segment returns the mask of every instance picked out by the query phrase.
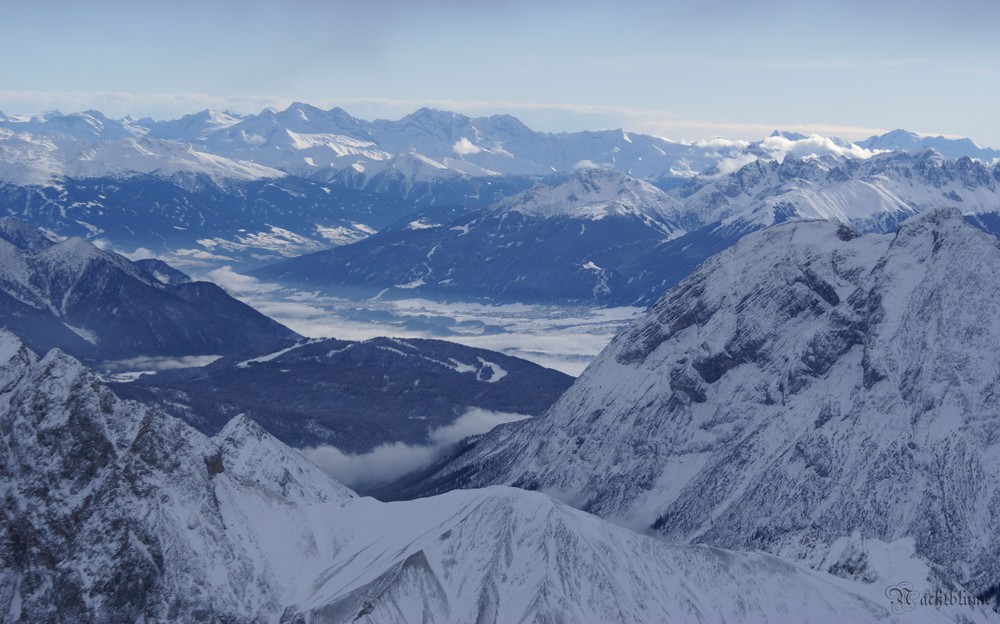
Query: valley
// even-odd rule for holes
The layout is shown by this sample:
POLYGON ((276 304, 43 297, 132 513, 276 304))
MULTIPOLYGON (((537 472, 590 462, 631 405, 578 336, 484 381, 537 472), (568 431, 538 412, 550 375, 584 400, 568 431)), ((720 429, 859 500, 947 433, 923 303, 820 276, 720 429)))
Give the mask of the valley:
POLYGON ((356 119, 340 109, 297 104, 246 115, 205 111, 170 121, 108 117, 98 112, 0 117, 0 613, 6 622, 589 622, 996 622, 999 586, 997 408, 1000 332, 1000 153, 965 140, 894 131, 855 141, 780 131, 753 141, 675 141, 625 130, 538 133, 508 114, 477 117, 423 108, 396 121, 356 119), (962 595, 962 605, 904 602, 911 596, 962 595))

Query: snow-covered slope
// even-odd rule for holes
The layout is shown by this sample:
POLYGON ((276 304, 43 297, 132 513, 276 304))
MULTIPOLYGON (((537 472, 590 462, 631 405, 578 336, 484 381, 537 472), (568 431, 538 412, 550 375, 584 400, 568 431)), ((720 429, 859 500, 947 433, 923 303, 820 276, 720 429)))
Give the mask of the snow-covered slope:
POLYGON ((510 300, 568 300, 606 302, 620 300, 629 278, 618 267, 683 233, 674 220, 675 202, 661 190, 621 173, 600 169, 586 169, 550 185, 539 185, 483 210, 468 214, 442 226, 396 230, 377 235, 357 244, 291 259, 253 272, 259 278, 319 287, 350 287, 371 289, 373 294, 386 289, 409 295, 417 293, 510 300))
MULTIPOLYGON (((474 491, 458 491, 426 499, 386 504, 367 499, 352 500, 345 509, 355 524, 342 534, 345 554, 332 563, 330 580, 317 582, 314 592, 297 607, 315 622, 574 622, 582 624, 620 622, 844 622, 893 621, 891 602, 884 596, 885 581, 847 582, 827 574, 805 573, 804 569, 763 553, 743 554, 701 547, 667 545, 563 505, 543 494, 498 487, 474 491)), ((917 560, 898 558, 886 567, 889 574, 912 574, 921 587, 935 574, 917 560)), ((921 618, 996 618, 973 608, 951 613, 928 609, 906 614, 921 618)))
MULTIPOLYGON (((0 331, 0 611, 8 622, 68 621, 387 622, 641 622, 670 620, 712 622, 898 622, 882 578, 866 584, 812 572, 763 553, 748 555, 699 547, 665 545, 561 504, 544 495, 506 488, 459 492, 424 500, 389 504, 357 498, 247 421, 236 419, 219 438, 210 440, 163 414, 118 399, 75 361, 56 350, 40 360, 8 333, 0 331)), ((990 622, 997 617, 981 608, 923 607, 905 615, 907 622, 990 622)), ((936 578, 934 572, 913 558, 883 558, 890 579, 902 574, 919 586, 936 578)))
POLYGON ((360 342, 331 339, 311 339, 273 353, 253 358, 225 358, 192 371, 165 371, 112 387, 120 395, 154 405, 185 420, 208 435, 218 432, 237 413, 245 413, 282 441, 296 447, 335 446, 345 453, 366 453, 384 444, 434 445, 433 432, 452 425, 474 408, 496 412, 534 416, 545 412, 570 385, 572 377, 501 353, 435 340, 378 338, 360 342))
POLYGON ((4 327, 20 333, 31 347, 41 350, 58 347, 85 359, 95 361, 151 356, 220 355, 269 350, 298 338, 297 334, 232 298, 216 285, 205 282, 165 283, 118 254, 102 250, 76 236, 56 243, 47 239, 41 231, 10 218, 0 221, 0 321, 4 327))
POLYGON ((250 162, 240 161, 192 149, 175 141, 131 137, 90 142, 74 136, 46 133, 40 136, 0 128, 0 182, 37 186, 57 184, 63 178, 125 177, 140 174, 155 173, 164 177, 203 177, 221 186, 233 181, 281 178, 285 176, 284 172, 250 162))
POLYGON ((942 136, 924 136, 901 129, 897 129, 882 135, 875 135, 856 144, 861 147, 872 150, 904 151, 919 152, 931 149, 947 157, 954 158, 969 157, 988 161, 1000 159, 1000 150, 982 147, 967 138, 946 138, 942 136))
POLYGON ((629 217, 638 219, 660 229, 668 236, 677 230, 678 209, 675 201, 657 188, 640 180, 613 171, 593 168, 580 173, 557 185, 540 185, 498 203, 491 211, 498 212, 516 212, 529 217, 540 218, 560 217, 596 221, 609 217, 629 217))
POLYGON ((229 178, 220 186, 200 174, 180 171, 165 177, 159 172, 141 175, 60 180, 57 185, 35 186, 0 184, 0 214, 10 214, 61 236, 81 236, 128 253, 159 255, 184 268, 240 264, 255 265, 358 240, 414 211, 414 206, 403 200, 288 176, 279 179, 243 180, 229 178))
POLYGON ((867 159, 786 157, 782 162, 758 160, 727 176, 703 186, 693 183, 681 202, 683 219, 705 225, 717 222, 735 223, 747 227, 761 227, 797 218, 837 220, 861 231, 893 231, 899 221, 928 208, 954 207, 966 214, 995 213, 1000 211, 1000 164, 992 166, 965 158, 957 160, 946 158, 930 149, 916 153, 886 153, 867 159))
POLYGON ((904 220, 927 209, 957 208, 990 233, 1000 234, 1000 164, 991 166, 966 158, 952 161, 930 150, 919 153, 884 153, 864 159, 833 156, 804 158, 790 154, 780 160, 756 160, 727 175, 714 174, 692 178, 686 185, 665 193, 639 180, 608 169, 590 169, 539 185, 439 227, 425 227, 418 221, 350 247, 320 252, 267 267, 255 274, 267 279, 325 287, 369 287, 373 293, 392 288, 435 295, 487 297, 509 300, 590 300, 611 304, 649 304, 706 258, 731 245, 750 232, 778 223, 799 219, 837 220, 860 232, 892 232, 904 220))
POLYGON ((739 549, 766 549, 828 570, 831 548, 853 533, 889 542, 912 537, 917 552, 978 593, 991 594, 1000 583, 1000 522, 995 511, 1000 504, 996 388, 1000 380, 1000 249, 996 240, 966 224, 957 211, 932 211, 906 221, 896 235, 857 236, 845 226, 827 222, 795 222, 749 235, 732 248, 712 258, 662 298, 647 315, 620 334, 544 417, 496 429, 435 477, 438 485, 505 483, 555 491, 594 513, 653 528, 672 539, 739 549))
POLYGON ((254 421, 240 415, 232 419, 213 439, 221 447, 221 461, 225 468, 241 477, 252 481, 264 489, 273 490, 290 501, 298 504, 348 500, 354 496, 350 490, 332 479, 314 464, 273 437, 254 421))
MULTIPOLYGON (((302 508, 280 494, 285 484, 265 481, 271 476, 293 474, 301 459, 296 452, 276 446, 281 454, 273 456, 270 476, 254 471, 244 475, 238 462, 227 464, 217 444, 175 420, 132 403, 121 402, 76 361, 55 350, 40 360, 4 331, 0 402, 0 486, 2 493, 0 532, 0 608, 9 622, 130 621, 198 621, 207 617, 280 612, 299 576, 292 556, 283 562, 276 555, 331 548, 328 539, 319 545, 302 508)), ((313 471, 308 486, 326 500, 328 514, 334 515, 352 494, 313 471)))

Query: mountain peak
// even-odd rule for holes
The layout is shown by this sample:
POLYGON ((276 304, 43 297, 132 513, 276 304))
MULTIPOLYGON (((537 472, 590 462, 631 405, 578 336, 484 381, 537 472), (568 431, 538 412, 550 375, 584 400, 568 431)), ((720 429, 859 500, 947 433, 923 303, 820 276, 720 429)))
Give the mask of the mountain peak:
POLYGON ((969 138, 948 138, 941 135, 935 136, 923 135, 901 129, 896 129, 882 135, 875 135, 857 143, 861 148, 900 151, 917 151, 930 148, 949 158, 958 158, 965 156, 987 160, 1000 158, 1000 150, 982 147, 977 144, 969 138))
POLYGON ((597 168, 582 168, 564 180, 553 185, 539 185, 501 201, 496 205, 495 212, 515 212, 540 218, 563 217, 597 220, 610 216, 623 215, 644 216, 658 221, 669 222, 676 218, 676 205, 674 200, 654 186, 616 170, 597 168))
POLYGON ((456 125, 468 123, 471 119, 466 116, 455 112, 425 107, 423 107, 399 119, 399 124, 417 124, 421 126, 430 126, 451 127, 456 125))
POLYGON ((307 103, 296 101, 291 104, 282 112, 287 114, 300 113, 308 115, 313 114, 324 114, 327 112, 317 107, 307 103))
POLYGON ((101 257, 104 253, 91 243, 79 236, 72 236, 47 248, 52 250, 48 253, 53 257, 63 257, 76 261, 85 262, 92 258, 101 257))
POLYGON ((332 501, 344 502, 356 496, 352 491, 332 478, 298 452, 286 446, 268 433, 257 423, 241 413, 230 420, 214 439, 221 449, 223 470, 249 480, 294 502, 313 503, 332 501))
POLYGON ((998 409, 993 397, 1000 360, 1000 327, 989 311, 1000 309, 1000 243, 967 223, 956 210, 933 210, 904 222, 896 235, 854 236, 837 222, 790 222, 747 235, 733 247, 709 259, 656 303, 646 316, 617 336, 544 417, 486 434, 473 450, 447 468, 452 478, 461 471, 491 483, 507 483, 565 492, 591 511, 653 527, 672 541, 689 541, 738 550, 760 550, 820 565, 853 532, 889 543, 912 536, 918 551, 976 594, 994 591, 1000 571, 996 558, 1000 518, 975 511, 983 500, 993 500, 1000 467, 994 455, 998 409))
POLYGON ((803 134, 794 132, 786 131, 780 131, 776 129, 769 135, 769 138, 784 138, 793 141, 798 141, 808 139, 808 135, 803 134))

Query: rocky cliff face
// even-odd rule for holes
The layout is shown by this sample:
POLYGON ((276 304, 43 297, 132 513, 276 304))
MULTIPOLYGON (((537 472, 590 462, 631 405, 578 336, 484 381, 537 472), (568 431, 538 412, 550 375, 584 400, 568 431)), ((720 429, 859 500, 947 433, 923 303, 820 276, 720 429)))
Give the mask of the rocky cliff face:
MULTIPOLYGON (((536 493, 498 487, 394 504, 358 498, 245 418, 237 418, 214 440, 159 412, 117 398, 75 360, 55 350, 40 360, 6 332, 0 334, 0 605, 5 622, 316 622, 635 622, 673 618, 692 621, 823 622, 892 622, 892 606, 882 591, 899 576, 931 583, 937 574, 915 558, 884 546, 882 574, 864 582, 836 579, 761 553, 748 555, 701 547, 671 546, 601 520, 536 493)), ((994 616, 980 608, 953 611, 930 608, 913 613, 914 621, 994 622, 994 616)))
POLYGON ((918 552, 979 593, 990 594, 999 583, 1000 505, 996 391, 1000 366, 999 248, 995 239, 965 224, 958 212, 937 211, 908 220, 895 235, 856 237, 848 228, 828 222, 794 222, 754 234, 710 260, 663 297, 646 316, 619 335, 545 417, 497 429, 433 477, 423 491, 446 485, 504 483, 552 491, 595 513, 650 527, 670 539, 741 549, 763 549, 838 571, 828 558, 832 544, 852 534, 889 541, 912 537, 918 552))
MULTIPOLYGON (((4 334, 0 418, 0 482, 2 489, 0 533, 0 608, 11 621, 61 622, 84 621, 107 622, 146 620, 209 621, 214 615, 251 614, 272 609, 287 598, 287 588, 274 580, 274 570, 260 558, 261 545, 246 533, 246 517, 281 512, 273 521, 303 520, 293 507, 278 497, 268 503, 268 492, 303 488, 295 468, 302 459, 287 448, 272 457, 269 474, 245 470, 239 462, 225 460, 218 445, 178 421, 133 403, 120 401, 75 360, 55 350, 40 360, 8 334, 4 334)), ((312 498, 342 503, 353 494, 314 469, 308 480, 312 498)), ((288 523, 289 534, 271 536, 270 540, 309 543, 311 531, 288 523)), ((235 442, 238 432, 230 430, 226 455, 231 458, 241 452, 235 442)))

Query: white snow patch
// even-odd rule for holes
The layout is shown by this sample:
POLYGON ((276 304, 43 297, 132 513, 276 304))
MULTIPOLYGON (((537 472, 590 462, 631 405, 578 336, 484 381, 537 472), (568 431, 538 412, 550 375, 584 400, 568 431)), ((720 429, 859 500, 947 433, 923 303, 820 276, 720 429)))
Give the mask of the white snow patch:
POLYGON ((377 231, 366 224, 360 223, 352 222, 347 225, 333 226, 323 226, 317 225, 315 229, 318 234, 326 240, 336 245, 345 245, 353 243, 368 237, 377 231))
POLYGON ((71 325, 67 323, 62 324, 79 336, 79 337, 93 345, 97 345, 98 339, 96 335, 91 331, 84 328, 71 325))
POLYGON ((306 341, 298 343, 284 349, 265 355, 253 358, 240 362, 236 366, 239 368, 246 368, 252 363, 261 363, 271 361, 285 354, 303 346, 317 342, 321 339, 310 339, 306 341))
POLYGON ((477 375, 477 379, 489 383, 495 383, 499 381, 508 374, 506 370, 497 364, 487 361, 480 357, 476 357, 484 368, 489 368, 492 372, 491 376, 487 379, 483 378, 482 371, 477 375))
POLYGON ((414 289, 419 287, 425 285, 426 281, 422 278, 419 278, 405 284, 397 284, 393 286, 401 289, 414 289))

